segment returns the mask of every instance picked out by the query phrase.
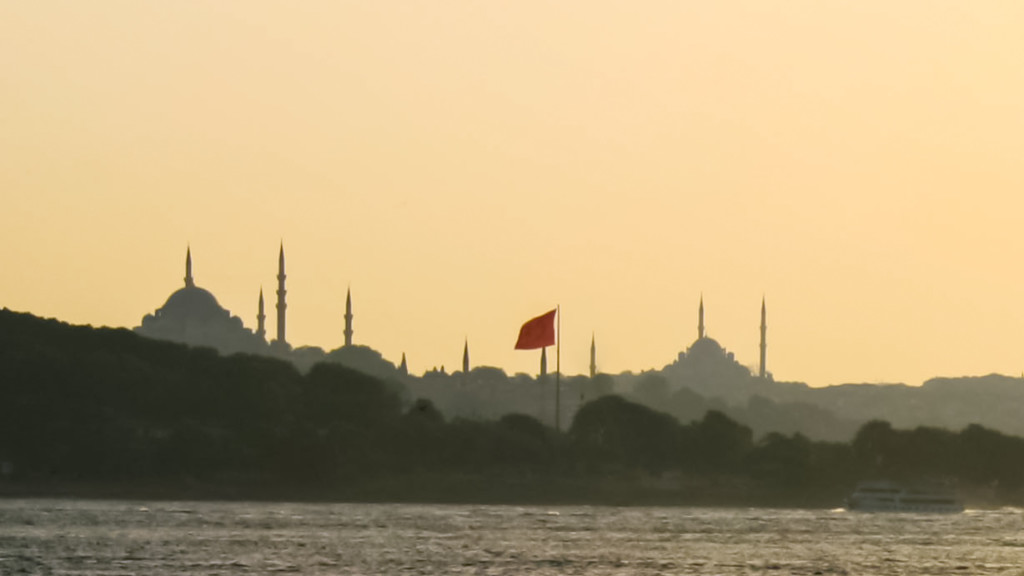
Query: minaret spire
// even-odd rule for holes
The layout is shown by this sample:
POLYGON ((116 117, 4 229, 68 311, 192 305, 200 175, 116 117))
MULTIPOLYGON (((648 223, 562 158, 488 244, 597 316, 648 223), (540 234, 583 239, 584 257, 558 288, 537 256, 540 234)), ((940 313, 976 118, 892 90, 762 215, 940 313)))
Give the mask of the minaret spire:
POLYGON ((543 347, 540 362, 540 376, 542 377, 546 376, 547 372, 547 364, 546 351, 546 347, 543 347))
POLYGON ((595 337, 592 332, 592 340, 590 352, 590 378, 593 379, 596 375, 597 371, 596 360, 596 346, 595 337))
POLYGON ((258 324, 256 336, 265 342, 266 329, 265 331, 265 322, 266 314, 265 316, 264 297, 262 287, 260 289, 258 304, 258 314, 257 318, 258 324))
POLYGON ((470 364, 469 360, 468 343, 468 337, 465 342, 464 349, 462 364, 463 373, 468 375, 470 364))
POLYGON ((279 271, 277 277, 278 282, 277 297, 277 342, 281 345, 287 346, 286 336, 286 310, 287 306, 285 296, 286 295, 285 282, 286 277, 285 270, 285 259, 282 240, 279 255, 279 271))
POLYGON ((190 246, 187 247, 186 262, 186 271, 184 280, 186 288, 191 288, 195 286, 194 281, 192 275, 192 263, 190 251, 190 246))
POLYGON ((759 377, 763 380, 766 376, 766 333, 767 329, 766 318, 766 307, 764 295, 762 299, 761 315, 760 338, 760 358, 759 377))
POLYGON ((704 313, 703 297, 701 293, 699 308, 698 331, 698 339, 703 339, 705 336, 704 313))
POLYGON ((352 324, 353 316, 352 312, 351 289, 349 288, 347 292, 346 301, 345 326, 344 333, 344 345, 347 347, 352 345, 352 339, 353 333, 352 324))
POLYGON ((408 375, 408 369, 406 359, 406 355, 403 351, 401 361, 397 371, 403 375, 408 375))

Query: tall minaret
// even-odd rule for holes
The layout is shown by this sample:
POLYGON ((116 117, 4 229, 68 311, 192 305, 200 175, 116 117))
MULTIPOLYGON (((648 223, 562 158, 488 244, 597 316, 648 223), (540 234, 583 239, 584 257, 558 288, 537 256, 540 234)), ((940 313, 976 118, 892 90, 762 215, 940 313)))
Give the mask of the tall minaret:
POLYGON ((592 342, 590 352, 590 378, 593 379, 597 373, 596 360, 596 344, 594 335, 592 333, 592 342))
POLYGON ((258 314, 257 318, 258 324, 256 335, 260 339, 265 341, 266 330, 265 329, 265 317, 266 319, 264 304, 264 297, 262 287, 260 289, 258 305, 258 314))
POLYGON ((540 376, 542 377, 546 376, 547 372, 546 346, 545 348, 542 348, 542 352, 540 362, 540 376))
POLYGON ((344 334, 345 346, 347 347, 351 346, 353 333, 352 324, 353 317, 352 310, 351 291, 349 287, 347 294, 346 301, 345 326, 344 334))
POLYGON ((766 333, 767 329, 766 320, 766 309, 765 300, 763 296, 762 300, 761 315, 760 338, 760 358, 759 377, 763 380, 766 376, 766 333))
POLYGON ((286 345, 286 307, 285 294, 286 296, 285 281, 286 277, 285 270, 285 258, 283 250, 283 243, 282 241, 279 256, 279 271, 277 277, 278 282, 277 297, 277 341, 282 345, 286 345))
POLYGON ((468 345, 468 337, 465 342, 464 349, 462 364, 462 369, 464 374, 468 374, 470 366, 469 358, 468 345))
POLYGON ((703 339, 705 336, 704 313, 703 298, 701 293, 699 309, 698 332, 698 339, 703 339))
POLYGON ((190 250, 190 246, 187 247, 186 262, 186 274, 184 280, 186 288, 191 288, 195 286, 192 275, 192 264, 190 250))
POLYGON ((401 362, 398 368, 398 372, 403 375, 408 375, 408 370, 405 353, 403 351, 402 355, 401 362))

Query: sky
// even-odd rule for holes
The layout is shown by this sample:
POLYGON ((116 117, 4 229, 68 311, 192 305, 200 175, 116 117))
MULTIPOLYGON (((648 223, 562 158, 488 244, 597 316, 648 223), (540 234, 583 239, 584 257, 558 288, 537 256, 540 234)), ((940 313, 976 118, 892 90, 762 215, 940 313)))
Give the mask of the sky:
POLYGON ((1024 3, 1013 1, 876 0, 842 1, 468 1, 43 1, 0 4, 0 306, 79 324, 134 327, 183 284, 185 249, 191 245, 195 281, 253 328, 260 286, 267 292, 270 334, 279 244, 287 253, 288 342, 334 349, 343 342, 345 291, 352 288, 355 342, 373 347, 396 364, 405 352, 411 372, 458 365, 467 339, 473 364, 536 373, 538 353, 512 350, 521 323, 560 304, 562 372, 586 373, 593 335, 601 372, 661 369, 694 341, 701 295, 708 332, 746 366, 757 367, 761 297, 768 309, 768 370, 777 378, 822 386, 850 382, 921 382, 935 376, 1024 373, 1024 233, 1024 3))

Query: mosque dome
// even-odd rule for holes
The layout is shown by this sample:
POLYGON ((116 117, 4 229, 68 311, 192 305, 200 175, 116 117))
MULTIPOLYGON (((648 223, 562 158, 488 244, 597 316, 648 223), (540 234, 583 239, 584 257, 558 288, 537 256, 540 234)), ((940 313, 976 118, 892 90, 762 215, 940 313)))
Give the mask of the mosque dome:
POLYGON ((696 340, 690 347, 687 353, 692 355, 711 356, 724 356, 726 352, 719 342, 710 337, 704 336, 696 340))
POLYGON ((167 315, 182 318, 189 318, 204 321, 230 316, 229 312, 220 305, 213 294, 202 288, 192 285, 180 289, 171 294, 163 306, 157 311, 157 315, 162 316, 167 315))
MULTIPOLYGON (((246 352, 255 353, 263 351, 266 346, 262 333, 256 334, 244 327, 242 321, 220 305, 212 293, 195 285, 191 271, 191 255, 189 250, 186 255, 186 265, 185 286, 172 293, 163 305, 152 314, 147 314, 135 331, 144 336, 183 343, 191 345, 212 347, 224 353, 246 352)), ((262 297, 261 293, 261 312, 262 316, 262 297)))

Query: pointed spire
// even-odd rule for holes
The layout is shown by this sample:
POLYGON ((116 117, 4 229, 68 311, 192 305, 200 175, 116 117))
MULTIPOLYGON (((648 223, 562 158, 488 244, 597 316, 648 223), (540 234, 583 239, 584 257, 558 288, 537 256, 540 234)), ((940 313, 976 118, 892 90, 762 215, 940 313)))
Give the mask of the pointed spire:
POLYGON ((596 360, 596 345, 595 336, 592 332, 592 340, 590 352, 590 378, 593 379, 596 375, 597 371, 596 360))
POLYGON ((192 263, 190 251, 190 245, 187 246, 186 263, 186 271, 184 280, 186 288, 191 288, 195 286, 192 274, 192 263))
POLYGON ((285 270, 285 262, 282 239, 280 248, 279 259, 279 271, 277 277, 278 282, 277 297, 277 341, 279 345, 287 346, 286 335, 286 296, 285 281, 286 277, 285 270))
POLYGON ((765 298, 763 295, 762 300, 761 315, 760 338, 760 354, 759 377, 762 379, 766 378, 766 333, 767 329, 766 318, 766 307, 765 298))
POLYGON ((462 369, 464 374, 469 374, 469 368, 470 364, 469 360, 468 343, 468 337, 465 342, 464 349, 462 364, 462 369))
POLYGON ((398 368, 398 372, 403 375, 408 375, 408 369, 406 359, 406 355, 403 351, 401 359, 401 362, 398 368))
POLYGON ((701 293, 700 300, 699 308, 698 331, 698 339, 703 339, 705 335, 704 312, 703 297, 701 293))
POLYGON ((353 316, 352 312, 351 289, 349 288, 347 292, 346 301, 345 326, 344 333, 344 345, 347 347, 352 345, 353 330, 352 325, 353 316))
POLYGON ((265 317, 266 319, 265 311, 263 290, 261 285, 260 290, 258 304, 258 314, 257 318, 258 324, 256 336, 262 340, 265 340, 266 331, 265 328, 265 317))
POLYGON ((546 376, 547 372, 547 364, 546 351, 546 347, 542 348, 540 363, 540 376, 542 377, 546 376))

